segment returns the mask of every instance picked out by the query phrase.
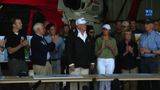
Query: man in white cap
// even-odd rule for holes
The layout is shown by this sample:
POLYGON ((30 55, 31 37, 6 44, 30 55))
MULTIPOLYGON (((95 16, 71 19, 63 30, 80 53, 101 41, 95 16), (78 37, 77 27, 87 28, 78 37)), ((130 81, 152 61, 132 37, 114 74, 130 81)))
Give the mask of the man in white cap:
MULTIPOLYGON (((69 66, 69 73, 73 75, 87 75, 89 74, 89 70, 90 68, 93 69, 95 64, 94 62, 95 62, 94 48, 92 48, 92 43, 90 43, 90 39, 87 35, 86 30, 86 26, 87 20, 86 22, 85 18, 80 18, 76 20, 76 25, 77 33, 69 38, 67 45, 66 43, 67 58, 69 66)), ((83 88, 88 88, 88 83, 80 83, 79 88, 79 89, 78 88, 78 87, 77 83, 71 83, 70 86, 70 90, 77 90, 83 90, 83 88)))
MULTIPOLYGON (((95 48, 97 59, 97 68, 98 74, 103 75, 109 74, 113 74, 113 73, 115 66, 115 56, 116 56, 118 52, 117 47, 116 40, 110 36, 110 34, 111 26, 108 24, 104 24, 102 27, 102 36, 98 38, 97 39, 95 44, 95 48)), ((99 90, 111 90, 111 85, 110 81, 101 81, 100 83, 99 90)))

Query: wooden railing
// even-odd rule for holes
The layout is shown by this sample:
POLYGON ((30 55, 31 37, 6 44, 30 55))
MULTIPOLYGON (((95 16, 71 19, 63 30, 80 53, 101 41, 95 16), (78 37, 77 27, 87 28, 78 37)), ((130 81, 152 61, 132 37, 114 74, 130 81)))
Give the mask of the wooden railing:
POLYGON ((1 76, 0 80, 0 84, 19 83, 35 83, 39 81, 41 81, 43 83, 59 82, 85 82, 100 81, 107 81, 105 80, 111 81, 115 79, 119 79, 121 81, 132 81, 147 80, 160 80, 160 74, 112 74, 108 75, 94 75, 78 76, 74 77, 76 76, 65 75, 59 76, 54 77, 54 75, 52 76, 44 76, 40 77, 35 76, 33 77, 29 76, 25 77, 13 76, 1 76))

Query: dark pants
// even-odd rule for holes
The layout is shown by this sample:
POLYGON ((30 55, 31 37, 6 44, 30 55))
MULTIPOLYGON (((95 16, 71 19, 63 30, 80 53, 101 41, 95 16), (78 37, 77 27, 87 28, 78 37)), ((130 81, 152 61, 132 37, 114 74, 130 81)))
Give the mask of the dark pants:
POLYGON ((1 64, 0 66, 0 75, 2 75, 1 64))
POLYGON ((31 86, 30 88, 29 84, 1 84, 0 86, 0 90, 31 90, 31 86))
POLYGON ((158 73, 158 59, 156 58, 142 58, 141 61, 140 68, 140 72, 143 73, 158 73))
POLYGON ((27 62, 26 64, 25 60, 17 59, 11 59, 8 61, 8 65, 10 73, 12 76, 16 76, 20 74, 21 73, 27 73, 28 71, 27 62))
MULTIPOLYGON (((140 68, 140 72, 142 73, 146 73, 153 74, 151 73, 155 74, 153 73, 157 74, 158 72, 158 60, 155 56, 155 58, 151 57, 147 58, 141 58, 140 68)), ((160 90, 159 88, 158 81, 141 81, 139 85, 140 85, 140 90, 160 90)))
MULTIPOLYGON (((28 72, 27 62, 26 64, 25 60, 17 59, 12 59, 8 61, 8 66, 10 73, 11 76, 24 76, 22 75, 26 76, 28 72)), ((30 88, 29 84, 9 84, 5 86, 8 86, 6 90, 30 90, 30 88)))

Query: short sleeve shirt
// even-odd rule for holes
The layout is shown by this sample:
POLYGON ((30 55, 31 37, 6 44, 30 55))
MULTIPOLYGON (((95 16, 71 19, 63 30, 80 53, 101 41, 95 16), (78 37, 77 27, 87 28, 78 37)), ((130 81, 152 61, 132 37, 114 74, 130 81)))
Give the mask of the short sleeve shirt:
MULTIPOLYGON (((25 39, 25 37, 19 34, 17 36, 16 34, 12 32, 12 33, 7 36, 6 37, 7 41, 6 44, 6 48, 13 47, 11 48, 17 47, 20 43, 22 39, 25 39)), ((12 54, 9 54, 8 52, 8 58, 11 59, 25 59, 25 55, 24 48, 22 48, 12 54)))

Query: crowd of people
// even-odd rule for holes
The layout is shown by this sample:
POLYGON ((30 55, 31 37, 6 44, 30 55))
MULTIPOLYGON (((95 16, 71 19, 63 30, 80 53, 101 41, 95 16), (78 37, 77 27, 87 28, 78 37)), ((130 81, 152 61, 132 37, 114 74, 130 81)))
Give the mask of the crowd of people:
MULTIPOLYGON (((55 24, 49 23, 46 25, 43 23, 38 22, 33 25, 33 29, 34 33, 31 42, 31 52, 30 59, 33 65, 33 70, 35 75, 65 74, 78 75, 84 75, 95 74, 104 75, 116 73, 160 73, 160 32, 160 21, 154 21, 151 19, 146 19, 144 22, 144 30, 138 29, 135 20, 127 21, 116 21, 114 27, 114 31, 110 24, 103 24, 100 30, 100 34, 96 34, 93 26, 87 24, 87 20, 82 17, 75 20, 70 20, 70 24, 64 24, 64 26, 60 33, 57 33, 57 28, 55 24), (141 35, 137 40, 136 34, 141 35)), ((17 76, 17 75, 28 74, 29 69, 25 60, 25 54, 24 47, 29 46, 25 35, 21 34, 20 31, 22 28, 22 22, 20 18, 14 18, 11 20, 12 26, 11 33, 6 36, 4 40, 0 40, 0 51, 3 51, 5 47, 8 52, 8 66, 10 75, 17 76)), ((94 90, 94 86, 93 83, 70 83, 65 85, 61 83, 55 83, 51 84, 41 84, 36 90, 64 90, 62 89, 71 90, 94 90)), ((148 81, 146 82, 140 82, 140 86, 141 85, 145 86, 140 88, 143 90, 159 90, 158 87, 159 82, 152 82, 148 81)), ((123 82, 123 90, 138 90, 138 82, 134 81, 135 82, 123 82)), ((101 81, 98 86, 97 90, 111 90, 111 81, 101 81)))

